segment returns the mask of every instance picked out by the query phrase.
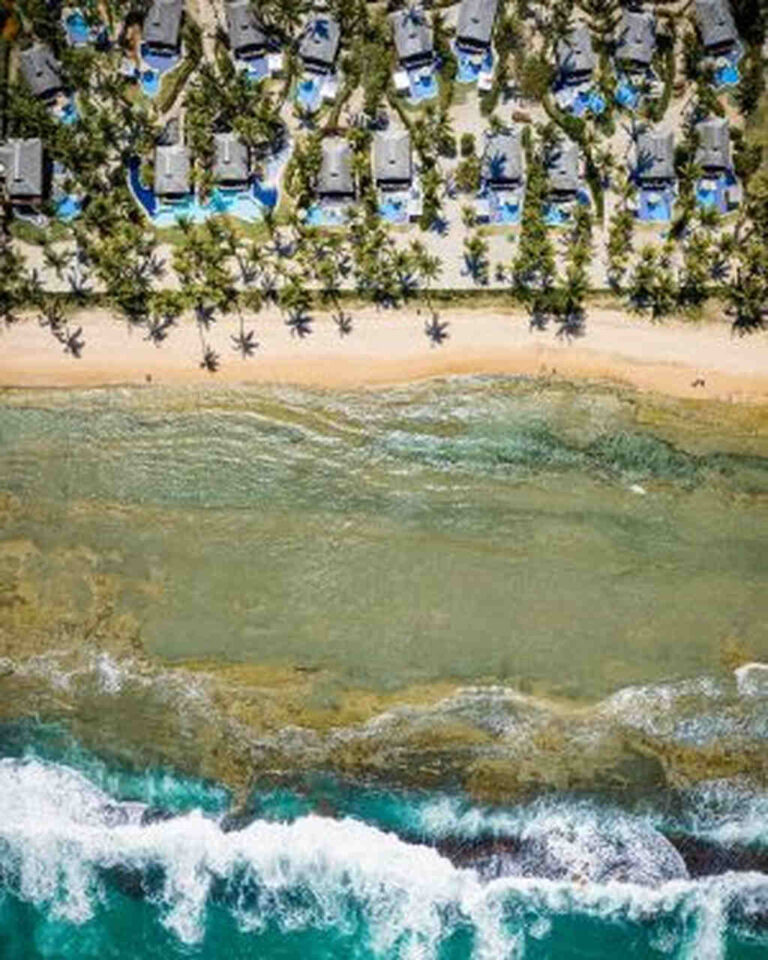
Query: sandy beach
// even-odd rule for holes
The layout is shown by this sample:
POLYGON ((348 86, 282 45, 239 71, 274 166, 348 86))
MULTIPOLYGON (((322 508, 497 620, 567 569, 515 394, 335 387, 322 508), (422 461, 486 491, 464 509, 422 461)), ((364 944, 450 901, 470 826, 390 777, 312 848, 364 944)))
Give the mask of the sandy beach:
POLYGON ((205 337, 220 357, 220 369, 213 375, 200 368, 200 334, 191 320, 183 320, 160 347, 147 341, 142 330, 128 328, 104 310, 90 310, 76 317, 73 325, 82 325, 86 345, 80 360, 65 355, 60 344, 31 317, 3 331, 4 349, 0 358, 0 387, 85 387, 122 384, 286 383, 333 388, 373 387, 440 376, 476 374, 543 376, 605 381, 672 396, 754 403, 768 402, 768 333, 739 339, 724 322, 654 324, 611 308, 596 308, 590 312, 586 336, 570 342, 557 338, 553 331, 531 332, 523 312, 494 308, 444 310, 441 317, 449 322, 449 339, 440 347, 431 346, 423 332, 424 315, 415 308, 398 312, 354 311, 354 332, 342 339, 330 317, 319 315, 310 335, 302 339, 292 336, 277 312, 264 312, 246 321, 246 327, 255 327, 259 348, 251 359, 243 360, 233 349, 230 337, 239 327, 235 317, 217 323, 205 337))

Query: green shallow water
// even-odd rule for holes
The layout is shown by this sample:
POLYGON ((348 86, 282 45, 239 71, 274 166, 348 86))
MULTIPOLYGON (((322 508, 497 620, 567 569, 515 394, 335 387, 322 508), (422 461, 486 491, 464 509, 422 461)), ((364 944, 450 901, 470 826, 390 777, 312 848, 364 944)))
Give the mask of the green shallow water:
POLYGON ((457 380, 376 393, 339 395, 297 390, 165 391, 120 390, 7 394, 0 410, 0 489, 17 500, 1 531, 4 542, 32 541, 37 551, 25 570, 51 598, 63 582, 75 607, 88 598, 87 578, 104 573, 118 582, 116 605, 136 618, 148 650, 170 659, 207 657, 293 663, 332 670, 342 683, 392 687, 443 677, 516 679, 569 695, 595 697, 630 683, 699 674, 717 667, 722 642, 733 638, 754 657, 768 656, 768 434, 701 427, 690 410, 666 405, 662 431, 647 429, 642 402, 615 392, 509 380, 457 380))

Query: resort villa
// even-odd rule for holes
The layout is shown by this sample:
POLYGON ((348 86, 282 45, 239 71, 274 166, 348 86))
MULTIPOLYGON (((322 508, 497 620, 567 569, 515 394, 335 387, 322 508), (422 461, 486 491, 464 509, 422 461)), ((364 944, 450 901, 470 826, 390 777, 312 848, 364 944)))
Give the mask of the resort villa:
POLYGON ((407 130, 390 131, 376 133, 373 142, 373 170, 375 186, 378 192, 380 214, 392 223, 402 223, 421 214, 421 204, 418 191, 412 189, 413 181, 413 171, 412 152, 410 135, 407 130))
POLYGON ((256 79, 269 75, 275 75, 281 72, 283 64, 283 55, 278 51, 270 50, 272 40, 256 16, 249 0, 234 0, 225 4, 227 31, 231 53, 236 65, 247 71, 250 76, 256 79))
POLYGON ((557 42, 555 53, 558 86, 584 85, 590 83, 596 64, 596 58, 592 45, 591 35, 587 26, 582 24, 574 28, 563 38, 557 42))
POLYGON ((180 48, 180 32, 183 13, 183 0, 154 0, 144 20, 142 39, 143 53, 161 56, 166 56, 178 53, 180 48))
POLYGON ((712 207, 722 214, 738 205, 741 199, 741 190, 734 173, 732 163, 729 124, 726 118, 714 118, 699 122, 695 128, 698 144, 695 156, 695 164, 701 168, 703 175, 697 185, 697 200, 703 207, 712 207))
POLYGON ((319 197, 327 199, 353 199, 355 195, 354 178, 352 168, 352 152, 351 147, 347 140, 342 137, 329 137, 322 142, 321 164, 318 179, 317 192, 319 197))
POLYGON ((61 66, 48 46, 44 44, 36 44, 21 52, 20 59, 20 66, 21 74, 34 96, 41 99, 51 100, 64 90, 61 74, 61 66))
POLYGON ((226 22, 230 48, 235 59, 246 60, 263 56, 266 50, 266 35, 258 21, 249 0, 235 0, 225 4, 226 22))
POLYGON ((633 177, 639 191, 639 201, 637 207, 637 215, 641 220, 654 221, 667 221, 671 219, 671 209, 674 201, 676 177, 674 161, 674 133, 650 130, 639 134, 636 144, 636 160, 633 177))
POLYGON ((579 149, 576 143, 569 141, 563 141, 553 151, 547 166, 547 171, 549 186, 549 198, 556 203, 568 203, 576 199, 582 186, 582 164, 579 149))
POLYGON ((524 171, 521 132, 517 129, 498 132, 487 138, 483 156, 482 171, 483 195, 476 208, 480 217, 487 216, 492 222, 505 223, 517 223, 520 217, 524 192, 524 171))
POLYGON ((182 143, 171 145, 158 145, 155 151, 154 174, 154 193, 158 198, 168 200, 177 200, 188 195, 190 191, 190 162, 188 150, 182 143))
POLYGON ((214 161, 212 171, 214 182, 220 186, 232 188, 242 188, 248 185, 251 175, 250 157, 248 148, 235 133, 228 132, 214 134, 214 161))
POLYGON ((574 28, 556 44, 555 53, 556 66, 555 97, 559 106, 579 116, 588 111, 594 114, 602 113, 605 108, 604 98, 592 88, 592 80, 597 61, 593 48, 591 35, 587 26, 583 24, 574 28))
POLYGON ((459 11, 455 47, 458 64, 457 80, 462 83, 478 82, 479 89, 484 90, 490 89, 492 85, 493 59, 491 44, 498 4, 498 0, 462 0, 459 11))
POLYGON ((324 100, 331 101, 336 97, 337 87, 334 70, 340 44, 340 27, 339 22, 325 14, 315 14, 307 25, 299 48, 299 52, 304 68, 304 76, 299 80, 296 92, 296 99, 300 106, 312 112, 316 111, 324 100))
POLYGON ((615 52, 615 59, 626 72, 645 74, 651 66, 655 48, 656 36, 656 24, 654 15, 650 12, 629 10, 624 9, 617 30, 615 52))
POLYGON ((40 138, 12 139, 0 144, 0 178, 4 182, 5 194, 13 206, 37 206, 44 198, 46 181, 43 144, 40 138))
POLYGON ((395 45, 400 69, 395 76, 395 85, 398 93, 409 93, 412 98, 417 100, 433 98, 437 93, 437 85, 434 73, 434 40, 433 31, 423 7, 410 7, 392 14, 391 20, 395 45))
POLYGON ((696 0, 696 18, 703 45, 708 56, 713 57, 727 56, 732 53, 738 45, 739 39, 732 13, 727 0, 696 0))

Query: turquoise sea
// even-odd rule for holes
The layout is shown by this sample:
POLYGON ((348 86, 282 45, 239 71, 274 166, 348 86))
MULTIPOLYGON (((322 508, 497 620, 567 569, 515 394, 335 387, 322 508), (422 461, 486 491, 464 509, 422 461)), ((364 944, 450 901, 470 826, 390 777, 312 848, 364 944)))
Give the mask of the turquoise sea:
POLYGON ((313 958, 611 960, 617 957, 743 960, 768 957, 768 420, 759 409, 666 401, 605 388, 473 377, 349 395, 292 389, 6 391, 0 399, 0 959, 313 958))

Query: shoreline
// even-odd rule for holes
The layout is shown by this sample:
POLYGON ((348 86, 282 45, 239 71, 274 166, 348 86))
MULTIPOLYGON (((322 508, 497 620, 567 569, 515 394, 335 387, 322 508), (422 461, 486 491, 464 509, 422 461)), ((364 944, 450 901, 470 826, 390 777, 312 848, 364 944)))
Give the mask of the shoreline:
POLYGON ((353 333, 341 339, 330 315, 317 313, 309 337, 293 337, 276 310, 245 317, 245 329, 254 328, 259 347, 251 358, 244 361, 232 348, 231 338, 240 325, 234 315, 218 321, 204 337, 222 361, 215 375, 200 368, 201 344, 198 328, 184 317, 160 348, 145 339, 142 329, 129 329, 103 308, 88 309, 70 317, 70 326, 82 326, 85 346, 81 360, 66 356, 61 345, 31 317, 5 330, 0 365, 0 388, 81 388, 136 385, 144 386, 281 384, 335 389, 378 388, 433 378, 468 375, 505 375, 598 381, 679 398, 758 404, 768 403, 768 333, 735 338, 728 323, 708 321, 655 324, 613 308, 595 308, 588 317, 585 336, 569 342, 558 338, 552 330, 530 332, 524 312, 514 309, 456 307, 441 311, 441 320, 448 321, 449 339, 440 347, 431 346, 423 331, 426 314, 415 309, 378 312, 369 308, 355 312, 353 333))

